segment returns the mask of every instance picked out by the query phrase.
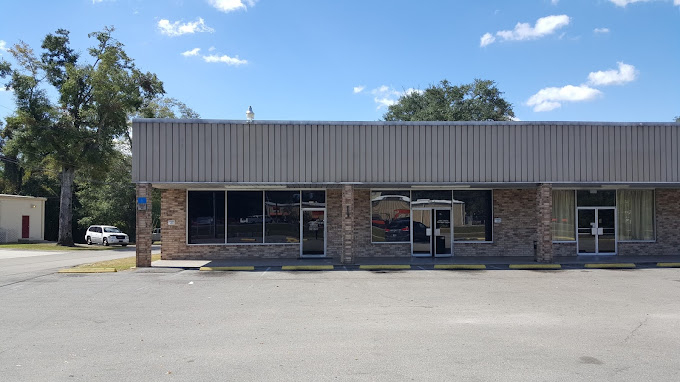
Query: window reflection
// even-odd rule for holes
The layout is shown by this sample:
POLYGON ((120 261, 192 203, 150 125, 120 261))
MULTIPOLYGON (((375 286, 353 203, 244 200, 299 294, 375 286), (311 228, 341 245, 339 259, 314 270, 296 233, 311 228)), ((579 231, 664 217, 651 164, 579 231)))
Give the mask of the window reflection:
POLYGON ((464 191, 453 191, 454 233, 454 241, 492 241, 492 194, 490 190, 468 190, 464 191))
POLYGON ((372 214, 371 218, 372 224, 372 242, 409 242, 411 239, 410 226, 410 191, 372 191, 371 196, 372 214))
POLYGON ((326 195, 325 190, 307 190, 301 192, 302 196, 302 208, 324 208, 326 205, 326 195))
POLYGON ((229 191, 227 194, 227 242, 232 243, 263 243, 263 221, 271 221, 271 218, 263 215, 263 191, 229 191))
POLYGON ((298 243, 300 240, 300 191, 265 191, 265 208, 266 212, 265 229, 265 243, 298 243))
POLYGON ((225 191, 188 191, 188 218, 189 222, 188 233, 188 244, 205 244, 218 243, 223 244, 225 241, 225 191))

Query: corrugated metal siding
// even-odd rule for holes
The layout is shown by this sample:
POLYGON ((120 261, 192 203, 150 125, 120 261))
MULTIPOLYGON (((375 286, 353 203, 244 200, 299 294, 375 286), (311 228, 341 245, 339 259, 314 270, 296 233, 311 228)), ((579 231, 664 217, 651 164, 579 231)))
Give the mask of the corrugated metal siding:
POLYGON ((138 182, 171 183, 198 182, 226 183, 233 182, 274 183, 343 182, 383 183, 446 182, 476 183, 499 182, 528 183, 551 182, 652 182, 657 183, 680 182, 679 157, 680 139, 679 124, 488 123, 393 124, 378 122, 374 124, 326 123, 272 123, 260 122, 249 124, 216 121, 136 120, 133 124, 133 181, 138 182))

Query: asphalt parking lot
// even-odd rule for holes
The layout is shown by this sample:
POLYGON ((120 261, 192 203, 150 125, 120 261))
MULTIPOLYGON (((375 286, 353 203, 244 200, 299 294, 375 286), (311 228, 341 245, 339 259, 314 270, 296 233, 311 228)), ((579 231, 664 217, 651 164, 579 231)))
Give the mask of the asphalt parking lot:
POLYGON ((280 272, 207 272, 154 269, 104 274, 54 274, 0 287, 0 374, 5 381, 82 381, 105 380, 151 381, 236 380, 367 380, 500 380, 504 381, 675 380, 680 373, 680 269, 528 271, 280 272))

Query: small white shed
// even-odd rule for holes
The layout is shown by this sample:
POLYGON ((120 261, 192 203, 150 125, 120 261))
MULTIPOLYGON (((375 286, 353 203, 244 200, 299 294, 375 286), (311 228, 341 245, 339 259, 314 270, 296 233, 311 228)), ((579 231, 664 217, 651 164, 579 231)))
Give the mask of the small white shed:
POLYGON ((0 194, 0 243, 8 243, 22 241, 29 241, 44 240, 45 206, 46 198, 3 194, 0 194))

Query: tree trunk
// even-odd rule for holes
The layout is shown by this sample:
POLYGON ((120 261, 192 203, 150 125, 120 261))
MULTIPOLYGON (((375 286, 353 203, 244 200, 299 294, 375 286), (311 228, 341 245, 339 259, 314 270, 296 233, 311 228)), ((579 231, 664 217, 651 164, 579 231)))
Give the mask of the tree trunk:
POLYGON ((61 188, 60 203, 59 220, 58 245, 67 246, 74 246, 72 231, 72 223, 73 213, 72 209, 73 191, 74 177, 75 169, 72 167, 63 167, 61 173, 61 188))

